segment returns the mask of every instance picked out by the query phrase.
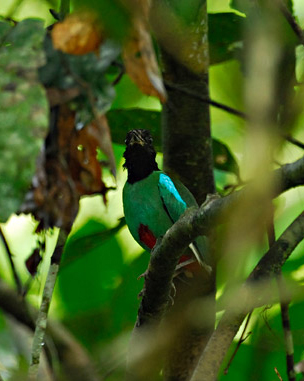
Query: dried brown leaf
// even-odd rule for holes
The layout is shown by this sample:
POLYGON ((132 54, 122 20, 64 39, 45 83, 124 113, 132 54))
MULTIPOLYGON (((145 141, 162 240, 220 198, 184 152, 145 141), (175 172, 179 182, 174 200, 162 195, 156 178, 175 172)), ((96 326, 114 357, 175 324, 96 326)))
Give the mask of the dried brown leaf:
POLYGON ((32 188, 28 195, 21 211, 27 213, 32 213, 36 219, 40 221, 43 228, 57 226, 69 230, 77 214, 79 206, 79 200, 82 195, 102 194, 104 198, 108 189, 102 179, 102 168, 97 159, 96 148, 104 144, 104 149, 109 149, 108 145, 112 142, 104 131, 100 131, 100 126, 92 123, 79 130, 75 129, 75 113, 66 106, 60 106, 58 115, 47 138, 45 150, 41 155, 37 163, 36 173, 32 183, 32 188))
POLYGON ((96 132, 96 136, 98 143, 99 148, 101 149, 104 154, 108 157, 109 163, 109 167, 114 177, 116 177, 116 165, 115 158, 113 150, 112 140, 110 130, 107 119, 105 115, 97 115, 97 119, 90 124, 93 126, 96 132))
POLYGON ((74 13, 67 16, 62 23, 60 22, 54 25, 51 33, 53 44, 55 48, 69 54, 80 55, 86 54, 93 51, 96 51, 102 42, 103 38, 100 26, 97 21, 96 17, 91 13, 86 12, 82 13, 74 13))
POLYGON ((123 51, 123 57, 127 73, 143 93, 155 96, 159 98, 161 102, 166 102, 166 93, 155 54, 147 20, 146 19, 148 13, 146 7, 141 14, 141 16, 135 16, 133 20, 133 25, 131 29, 130 34, 126 41, 123 51))

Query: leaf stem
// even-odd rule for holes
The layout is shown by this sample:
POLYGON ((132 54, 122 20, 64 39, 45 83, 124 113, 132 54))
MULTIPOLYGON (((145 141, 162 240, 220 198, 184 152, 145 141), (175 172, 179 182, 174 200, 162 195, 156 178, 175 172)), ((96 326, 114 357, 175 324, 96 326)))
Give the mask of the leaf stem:
POLYGON ((59 13, 61 21, 65 16, 70 13, 70 0, 61 0, 60 4, 60 8, 59 13))

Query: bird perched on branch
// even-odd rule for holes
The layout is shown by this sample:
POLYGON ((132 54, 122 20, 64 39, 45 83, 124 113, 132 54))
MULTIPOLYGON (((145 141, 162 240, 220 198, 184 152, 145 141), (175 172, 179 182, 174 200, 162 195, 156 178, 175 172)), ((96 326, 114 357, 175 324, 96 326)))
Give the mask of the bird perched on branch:
MULTIPOLYGON (((144 249, 151 251, 156 243, 157 239, 165 234, 168 229, 175 223, 188 207, 198 206, 193 196, 190 192, 181 182, 173 180, 167 175, 159 169, 156 160, 156 154, 153 144, 153 140, 149 131, 142 129, 135 129, 128 132, 125 142, 126 144, 126 149, 124 153, 125 162, 123 166, 128 169, 128 177, 123 190, 123 203, 126 222, 133 237, 144 249)), ((211 268, 206 263, 207 246, 205 237, 198 237, 189 247, 180 260, 177 271, 181 271, 189 277, 193 276, 192 272, 203 267, 209 272, 211 268)))

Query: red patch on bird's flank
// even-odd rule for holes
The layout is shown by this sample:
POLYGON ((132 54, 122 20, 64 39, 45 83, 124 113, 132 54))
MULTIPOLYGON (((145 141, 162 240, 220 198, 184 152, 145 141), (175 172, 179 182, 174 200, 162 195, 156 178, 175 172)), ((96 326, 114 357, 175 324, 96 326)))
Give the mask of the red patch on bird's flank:
POLYGON ((155 246, 156 242, 156 238, 150 230, 147 225, 140 224, 138 231, 139 237, 141 242, 145 244, 149 249, 151 249, 155 246))
MULTIPOLYGON (((200 271, 201 267, 201 266, 197 260, 195 260, 195 261, 183 267, 189 271, 196 273, 196 272, 200 271)), ((178 263, 181 264, 193 258, 192 256, 186 255, 182 255, 180 258, 178 263)))

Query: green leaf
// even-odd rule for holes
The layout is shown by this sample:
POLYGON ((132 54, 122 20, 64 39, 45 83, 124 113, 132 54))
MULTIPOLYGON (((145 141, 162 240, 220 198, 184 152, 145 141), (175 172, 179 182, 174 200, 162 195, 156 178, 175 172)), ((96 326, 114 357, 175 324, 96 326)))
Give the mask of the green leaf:
POLYGON ((242 47, 243 33, 244 24, 245 18, 237 15, 234 13, 217 13, 208 15, 209 33, 209 40, 210 62, 211 64, 215 64, 234 58, 235 54, 235 50, 242 47))
POLYGON ((12 213, 17 211, 21 204, 30 184, 35 171, 37 157, 46 134, 48 123, 48 105, 44 89, 38 82, 37 70, 45 61, 42 45, 45 31, 42 21, 27 19, 8 29, 1 24, 0 30, 5 31, 0 49, 0 118, 1 122, 0 129, 0 149, 1 153, 0 170, 0 221, 5 221, 12 213))
POLYGON ((88 9, 93 11, 97 13, 100 18, 105 31, 108 36, 119 41, 123 41, 129 30, 131 21, 130 14, 126 7, 124 7, 121 1, 117 0, 89 0, 85 1, 85 5, 82 0, 74 0, 75 10, 79 10, 88 9))
POLYGON ((9 22, 5 20, 1 20, 0 23, 0 44, 2 44, 5 38, 9 31, 12 27, 12 24, 9 22))
POLYGON ((217 169, 224 171, 234 173, 238 178, 239 176, 239 167, 233 155, 227 146, 222 142, 213 138, 212 141, 213 154, 214 166, 217 169))
POLYGON ((122 252, 113 234, 106 237, 101 233, 107 231, 104 225, 97 221, 90 220, 72 236, 67 243, 62 260, 62 267, 59 278, 59 288, 66 310, 73 314, 82 314, 99 308, 110 300, 114 291, 118 287, 120 280, 120 275, 123 265, 122 252))
POLYGON ((253 6, 254 5, 252 1, 250 0, 231 0, 230 3, 231 8, 232 8, 238 11, 246 14, 253 6))
POLYGON ((120 144, 124 144, 125 138, 128 131, 132 129, 137 128, 146 129, 150 131, 153 137, 155 147, 157 151, 161 151, 161 133, 160 129, 161 119, 161 113, 158 111, 147 110, 136 108, 130 109, 116 109, 108 111, 106 115, 111 129, 111 133, 113 142, 120 144))
MULTIPOLYGON (((161 151, 161 132, 160 128, 161 122, 161 113, 157 111, 146 110, 134 108, 135 109, 120 109, 110 110, 107 114, 108 121, 111 128, 112 141, 119 144, 124 144, 125 138, 128 131, 134 128, 140 128, 149 130, 152 134, 154 142, 154 145, 157 151, 161 151)), ((218 140, 212 139, 213 146, 214 164, 215 168, 224 171, 233 173, 237 176, 239 176, 239 167, 233 155, 227 146, 218 140)))

